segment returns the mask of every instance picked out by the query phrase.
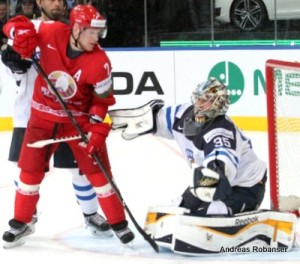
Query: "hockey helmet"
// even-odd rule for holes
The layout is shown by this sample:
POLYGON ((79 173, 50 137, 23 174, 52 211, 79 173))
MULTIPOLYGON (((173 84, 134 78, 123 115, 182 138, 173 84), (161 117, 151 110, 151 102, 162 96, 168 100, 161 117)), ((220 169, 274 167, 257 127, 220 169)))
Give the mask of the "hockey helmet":
POLYGON ((82 28, 99 28, 103 29, 101 32, 100 36, 101 38, 105 38, 107 32, 106 19, 98 12, 96 8, 90 5, 77 5, 71 10, 70 17, 70 24, 73 26, 75 22, 79 24, 82 28))
POLYGON ((225 85, 217 79, 212 77, 208 80, 198 85, 192 94, 192 101, 194 105, 194 113, 196 122, 203 122, 204 118, 208 119, 214 118, 217 116, 226 114, 229 106, 229 97, 225 85))

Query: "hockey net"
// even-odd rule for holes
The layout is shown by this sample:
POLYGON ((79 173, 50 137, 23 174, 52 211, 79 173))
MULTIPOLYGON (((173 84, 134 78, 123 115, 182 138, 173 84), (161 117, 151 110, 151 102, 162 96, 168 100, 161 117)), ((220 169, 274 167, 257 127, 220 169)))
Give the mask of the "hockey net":
POLYGON ((271 203, 271 209, 294 212, 299 216, 300 200, 300 107, 300 63, 275 60, 268 60, 266 63, 266 78, 267 100, 268 133, 269 147, 269 164, 271 203))

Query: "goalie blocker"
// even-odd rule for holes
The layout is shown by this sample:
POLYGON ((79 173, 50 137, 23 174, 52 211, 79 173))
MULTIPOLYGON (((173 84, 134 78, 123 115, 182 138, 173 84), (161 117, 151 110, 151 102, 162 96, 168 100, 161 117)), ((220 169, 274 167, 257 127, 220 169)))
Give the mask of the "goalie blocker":
POLYGON ((206 254, 265 252, 285 252, 290 250, 293 246, 295 234, 296 216, 291 213, 286 213, 274 211, 264 210, 250 212, 228 216, 216 216, 204 217, 188 216, 189 210, 182 207, 178 207, 157 206, 155 207, 149 207, 145 224, 145 230, 156 242, 160 246, 171 250, 179 254, 195 256, 206 254))

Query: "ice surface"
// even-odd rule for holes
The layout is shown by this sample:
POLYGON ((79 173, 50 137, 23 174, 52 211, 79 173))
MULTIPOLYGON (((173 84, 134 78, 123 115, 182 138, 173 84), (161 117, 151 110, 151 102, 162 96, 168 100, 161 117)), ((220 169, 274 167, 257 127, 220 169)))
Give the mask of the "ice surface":
MULTIPOLYGON (((300 262, 300 250, 296 249, 286 253, 262 253, 191 257, 177 255, 163 248, 158 255, 140 235, 128 218, 132 229, 136 233, 136 238, 130 247, 123 246, 116 237, 100 239, 91 235, 85 227, 80 208, 76 201, 71 182, 71 176, 67 169, 53 169, 46 176, 40 188, 41 197, 38 205, 39 217, 35 234, 29 237, 25 245, 18 248, 4 250, 0 245, 0 254, 1 264, 5 261, 12 263, 28 263, 32 264, 39 263, 100 263, 107 264, 111 263, 168 264, 184 264, 200 262, 204 263, 237 263, 248 261, 258 263, 281 263, 287 261, 300 262)), ((108 139, 108 144, 113 172, 117 183, 122 193, 124 200, 141 227, 143 227, 148 206, 155 205, 168 204, 181 193, 191 180, 191 173, 186 162, 182 157, 176 144, 172 141, 164 140, 148 135, 129 141, 124 141, 118 132, 113 132, 108 139)), ((11 136, 11 132, 0 132, 0 139, 1 143, 0 154, 0 235, 8 228, 8 221, 13 215, 14 191, 13 179, 18 176, 18 170, 15 165, 7 161, 8 152, 11 136)), ((268 158, 267 139, 266 133, 256 132, 246 132, 252 139, 254 148, 259 156, 267 162, 268 158)), ((269 189, 261 208, 269 208, 269 189)))

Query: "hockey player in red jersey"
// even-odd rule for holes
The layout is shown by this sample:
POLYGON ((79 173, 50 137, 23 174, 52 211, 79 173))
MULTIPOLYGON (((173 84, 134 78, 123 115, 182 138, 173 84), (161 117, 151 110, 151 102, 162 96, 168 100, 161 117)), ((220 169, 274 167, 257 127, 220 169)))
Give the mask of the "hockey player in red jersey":
MULTIPOLYGON (((9 153, 9 160, 15 165, 18 161, 27 124, 30 114, 30 106, 34 84, 37 74, 37 72, 31 61, 25 60, 9 46, 6 45, 2 47, 1 60, 10 70, 6 68, 1 69, 0 75, 4 78, 8 75, 12 76, 18 85, 15 87, 7 86, 8 89, 15 88, 17 92, 14 106, 13 125, 13 130, 11 143, 9 153)), ((96 195, 86 176, 79 172, 77 163, 74 159, 72 152, 66 143, 61 143, 53 154, 53 167, 63 169, 61 175, 66 175, 65 171, 72 175, 72 183, 76 196, 77 201, 82 211, 86 226, 92 234, 101 237, 112 236, 113 234, 105 218, 97 212, 99 207, 96 195)), ((55 21, 59 20, 63 22, 69 18, 65 16, 68 3, 64 0, 37 0, 37 5, 41 12, 41 17, 31 21, 37 26, 40 24, 40 20, 45 21, 55 21)), ((40 52, 39 47, 36 48, 36 57, 38 60, 40 52)), ((37 222, 39 211, 34 217, 33 222, 37 222)), ((17 184, 18 180, 13 181, 17 184)), ((18 176, 19 172, 14 175, 18 176)))
MULTIPOLYGON (((98 11, 92 6, 78 5, 70 12, 70 26, 59 22, 41 22, 37 31, 29 20, 22 16, 18 16, 12 19, 5 25, 4 32, 12 41, 12 48, 24 58, 30 58, 38 45, 41 50, 40 63, 45 72, 79 125, 88 136, 89 141, 85 143, 77 141, 69 141, 69 145, 82 173, 86 175, 96 192, 100 206, 113 230, 122 243, 128 243, 134 239, 134 235, 128 227, 123 206, 114 190, 98 167, 90 156, 96 153, 99 157, 105 170, 112 176, 105 140, 110 130, 110 125, 103 122, 109 106, 113 105, 115 101, 111 76, 111 63, 105 52, 98 44, 98 38, 106 35, 106 21, 98 11)), ((44 139, 55 137, 61 137, 78 134, 76 129, 65 111, 40 74, 36 78, 31 107, 31 113, 19 161, 19 166, 21 170, 18 188, 16 192, 14 218, 8 222, 11 228, 3 234, 3 239, 8 247, 23 243, 24 237, 30 234, 30 223, 39 198, 39 188, 49 164, 49 160, 56 148, 56 144, 39 149, 30 148, 26 144, 44 139)))

